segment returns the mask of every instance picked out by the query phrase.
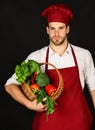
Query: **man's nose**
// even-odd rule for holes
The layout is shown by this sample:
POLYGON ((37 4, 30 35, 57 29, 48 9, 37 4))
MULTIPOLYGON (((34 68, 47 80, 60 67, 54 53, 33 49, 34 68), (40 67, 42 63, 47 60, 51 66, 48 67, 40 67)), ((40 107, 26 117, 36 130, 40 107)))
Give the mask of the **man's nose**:
POLYGON ((58 36, 59 35, 59 31, 57 30, 55 30, 55 35, 58 36))

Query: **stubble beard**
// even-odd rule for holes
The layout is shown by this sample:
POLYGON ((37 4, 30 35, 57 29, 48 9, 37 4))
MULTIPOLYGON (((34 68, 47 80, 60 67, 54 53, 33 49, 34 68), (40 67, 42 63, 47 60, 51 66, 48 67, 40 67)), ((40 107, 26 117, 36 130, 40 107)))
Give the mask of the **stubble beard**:
POLYGON ((61 41, 53 41, 53 39, 51 37, 50 40, 54 45, 59 46, 63 44, 66 39, 66 37, 64 37, 64 39, 63 37, 61 41))

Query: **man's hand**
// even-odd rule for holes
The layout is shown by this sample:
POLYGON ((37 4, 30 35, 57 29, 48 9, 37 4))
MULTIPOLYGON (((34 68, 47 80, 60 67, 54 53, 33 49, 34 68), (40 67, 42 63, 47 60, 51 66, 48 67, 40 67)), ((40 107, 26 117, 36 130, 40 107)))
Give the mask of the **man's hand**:
POLYGON ((29 102, 27 106, 29 108, 27 109, 33 110, 38 112, 42 112, 47 110, 47 106, 45 104, 41 103, 41 102, 37 104, 37 100, 36 99, 34 100, 29 102))

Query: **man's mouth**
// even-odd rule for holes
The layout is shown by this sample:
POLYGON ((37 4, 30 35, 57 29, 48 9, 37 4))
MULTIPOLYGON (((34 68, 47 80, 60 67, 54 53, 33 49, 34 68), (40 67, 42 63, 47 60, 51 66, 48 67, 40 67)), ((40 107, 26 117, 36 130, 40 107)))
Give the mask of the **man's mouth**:
POLYGON ((55 40, 58 41, 60 40, 60 37, 54 37, 55 40))

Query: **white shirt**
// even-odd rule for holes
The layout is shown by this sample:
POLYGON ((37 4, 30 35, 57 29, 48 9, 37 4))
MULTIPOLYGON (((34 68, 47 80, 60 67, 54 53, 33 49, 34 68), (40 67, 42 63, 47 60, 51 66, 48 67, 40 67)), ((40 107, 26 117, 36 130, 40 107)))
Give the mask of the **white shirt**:
MULTIPOLYGON (((86 83, 90 91, 95 90, 95 71, 94 62, 92 58, 91 54, 88 50, 71 44, 71 45, 73 48, 77 61, 79 70, 79 74, 81 83, 82 89, 84 89, 85 83, 86 83)), ((68 47, 63 55, 61 56, 57 53, 54 52, 50 47, 49 45, 49 53, 48 62, 53 64, 54 65, 58 68, 65 68, 75 66, 75 64, 71 49, 70 44, 69 42, 68 47)), ((46 53, 48 46, 47 46, 45 47, 44 47, 38 50, 33 52, 29 55, 28 56, 25 60, 26 62, 31 59, 36 61, 39 62, 45 62, 46 60, 46 53)), ((16 81, 16 77, 15 73, 6 81, 5 85, 7 85, 11 83, 19 84, 21 84, 16 81)), ((49 70, 51 67, 52 66, 49 66, 49 70)))

